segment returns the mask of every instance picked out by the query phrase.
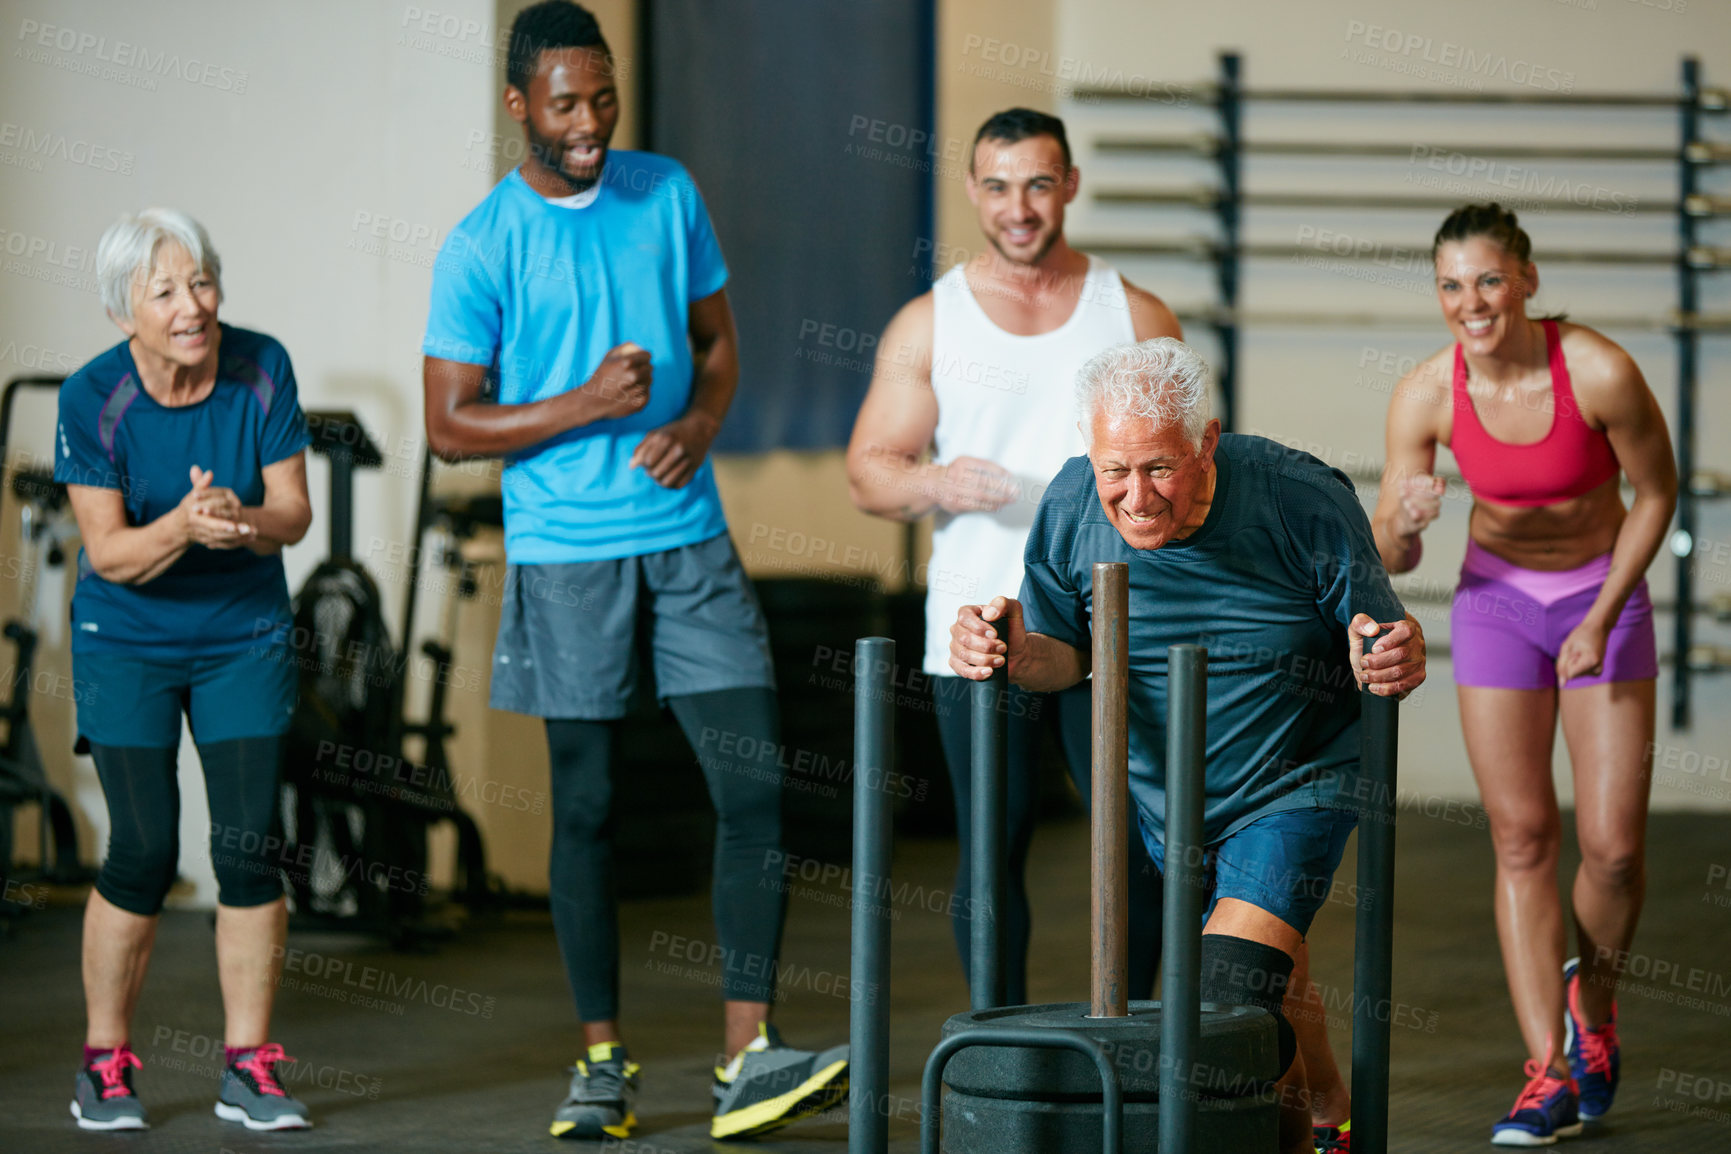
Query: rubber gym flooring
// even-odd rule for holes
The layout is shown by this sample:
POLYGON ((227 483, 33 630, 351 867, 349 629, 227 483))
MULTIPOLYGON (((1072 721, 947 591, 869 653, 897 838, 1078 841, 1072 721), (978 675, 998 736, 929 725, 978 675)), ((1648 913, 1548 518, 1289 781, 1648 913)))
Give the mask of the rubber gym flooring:
MULTIPOLYGON (((706 898, 628 902, 622 912, 623 980, 628 1036, 644 1068, 637 1137, 601 1146, 559 1143, 545 1135, 577 1044, 566 984, 545 914, 514 914, 472 923, 433 956, 398 955, 371 941, 293 934, 275 1036, 299 1062, 293 1084, 316 1115, 313 1131, 255 1136, 212 1116, 221 1026, 209 915, 182 911, 165 916, 132 1043, 146 1065, 134 1075, 155 1127, 145 1135, 82 1134, 66 1110, 83 1027, 78 977, 79 896, 69 891, 14 925, 0 943, 0 1152, 123 1151, 132 1154, 406 1150, 424 1154, 605 1149, 630 1154, 743 1149, 707 1139, 708 1077, 720 1031, 706 898)), ((1435 806, 1403 816, 1399 836, 1392 1125, 1395 1151, 1487 1150, 1489 1128, 1521 1088, 1520 1057, 1492 925, 1490 843, 1472 808, 1435 806)), ((1725 817, 1662 814, 1652 819, 1647 909, 1621 1000, 1624 1084, 1610 1121, 1564 1149, 1690 1154, 1731 1150, 1731 843, 1725 817)), ((892 1149, 917 1150, 916 1101, 922 1063, 944 1017, 967 1002, 944 916, 953 843, 927 840, 899 846, 892 978, 892 1149)), ((836 878, 793 883, 778 1020, 790 1043, 820 1046, 843 1039, 848 1020, 846 891, 836 878)), ((1085 824, 1069 821, 1041 827, 1032 856, 1036 929, 1031 997, 1036 1001, 1086 999, 1085 824)), ((1338 1054, 1349 1053, 1352 850, 1313 934, 1313 952, 1338 1054)), ((841 1152, 847 1146, 844 1110, 751 1144, 761 1152, 841 1152)))

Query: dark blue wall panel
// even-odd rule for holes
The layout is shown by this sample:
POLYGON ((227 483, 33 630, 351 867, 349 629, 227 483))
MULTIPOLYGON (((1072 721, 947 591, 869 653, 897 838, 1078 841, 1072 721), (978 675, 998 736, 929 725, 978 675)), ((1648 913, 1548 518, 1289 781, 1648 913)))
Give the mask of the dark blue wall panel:
POLYGON ((728 289, 740 330, 742 371, 739 395, 715 449, 734 452, 844 445, 869 380, 877 336, 898 307, 929 287, 929 246, 933 168, 942 150, 932 145, 932 0, 646 0, 643 8, 649 69, 645 90, 649 148, 676 157, 690 169, 704 195, 731 271, 728 289))

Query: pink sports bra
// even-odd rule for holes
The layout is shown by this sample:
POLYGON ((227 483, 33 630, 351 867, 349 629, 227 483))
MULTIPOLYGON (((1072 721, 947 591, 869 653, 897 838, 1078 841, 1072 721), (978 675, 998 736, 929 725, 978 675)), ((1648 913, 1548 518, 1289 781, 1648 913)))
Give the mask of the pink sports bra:
POLYGON ((1504 505, 1529 507, 1557 503, 1583 495, 1617 475, 1621 467, 1605 433, 1592 429, 1582 417, 1564 360, 1557 321, 1545 320, 1542 324, 1547 346, 1554 412, 1550 429, 1544 438, 1531 444, 1512 444, 1492 438, 1480 422, 1466 388, 1467 370, 1462 347, 1456 344, 1453 381, 1453 429, 1450 447, 1474 496, 1504 505))

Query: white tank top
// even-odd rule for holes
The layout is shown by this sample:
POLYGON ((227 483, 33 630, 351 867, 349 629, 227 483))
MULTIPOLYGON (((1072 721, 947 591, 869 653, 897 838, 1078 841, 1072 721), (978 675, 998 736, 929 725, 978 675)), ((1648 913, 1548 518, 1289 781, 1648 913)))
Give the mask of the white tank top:
POLYGON ((1111 266, 1092 256, 1077 306, 1064 324, 1049 332, 1026 336, 1007 333, 990 320, 971 292, 961 264, 954 267, 933 285, 932 383, 939 411, 934 460, 942 465, 965 455, 995 462, 1016 476, 1020 495, 998 511, 936 515, 931 558, 927 572, 925 673, 948 674, 949 631, 961 606, 984 602, 997 595, 1018 596, 1023 576, 1023 545, 1045 488, 1065 461, 1086 451, 1077 426, 1073 395, 1075 377, 1086 360, 1107 347, 1135 341, 1123 280, 1111 266))

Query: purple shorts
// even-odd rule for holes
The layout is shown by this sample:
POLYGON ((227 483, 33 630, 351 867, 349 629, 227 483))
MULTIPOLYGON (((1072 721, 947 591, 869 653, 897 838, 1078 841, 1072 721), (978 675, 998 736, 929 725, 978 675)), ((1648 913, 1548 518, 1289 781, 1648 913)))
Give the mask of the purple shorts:
MULTIPOLYGON (((1555 663, 1563 641, 1588 613, 1610 569, 1610 554, 1605 554, 1578 568, 1564 571, 1536 571, 1516 566, 1469 541, 1451 615, 1451 648, 1457 685, 1519 689, 1555 688, 1557 681, 1555 663)), ((1609 636, 1601 674, 1571 679, 1564 688, 1580 688, 1609 682, 1656 679, 1658 666, 1651 602, 1644 578, 1631 594, 1609 636)))

